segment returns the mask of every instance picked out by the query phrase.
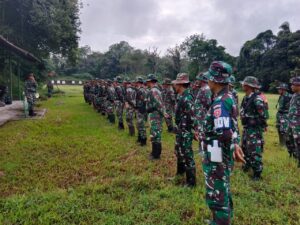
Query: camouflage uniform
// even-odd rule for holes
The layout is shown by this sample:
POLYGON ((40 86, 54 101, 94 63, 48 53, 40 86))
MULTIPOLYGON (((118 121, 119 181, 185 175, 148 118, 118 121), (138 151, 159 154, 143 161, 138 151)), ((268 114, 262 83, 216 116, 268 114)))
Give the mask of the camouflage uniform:
POLYGON ((37 86, 37 82, 35 80, 27 79, 25 82, 25 87, 24 89, 26 98, 27 98, 29 114, 30 116, 34 116, 34 112, 33 112, 35 104, 36 104, 36 100, 37 86))
POLYGON ((99 99, 98 97, 99 110, 102 114, 103 115, 107 114, 106 113, 106 102, 107 90, 106 85, 104 81, 102 81, 99 85, 99 95, 98 93, 99 99))
MULTIPOLYGON (((200 135, 202 134, 204 129, 205 117, 208 110, 209 109, 212 102, 212 93, 207 84, 207 78, 205 74, 200 74, 196 79, 202 83, 197 95, 195 99, 195 118, 196 116, 195 124, 200 135)), ((203 154, 203 150, 201 147, 201 143, 199 143, 199 150, 201 154, 203 154)))
MULTIPOLYGON (((260 179, 263 168, 262 155, 264 142, 263 137, 263 133, 267 125, 268 114, 263 97, 257 91, 253 91, 249 96, 244 96, 241 106, 241 110, 240 114, 243 127, 242 148, 244 151, 246 164, 243 166, 244 171, 248 171, 249 168, 252 168, 254 173, 254 179, 260 179)), ((243 85, 247 85, 258 90, 260 87, 256 78, 254 77, 246 77, 242 84, 243 85)))
POLYGON ((134 119, 136 103, 136 92, 134 88, 130 86, 126 88, 125 102, 126 106, 126 120, 129 130, 129 134, 132 136, 134 136, 135 132, 134 123, 134 119))
POLYGON ((108 119, 111 123, 115 123, 114 105, 114 102, 116 98, 116 94, 115 89, 112 85, 112 81, 108 81, 107 93, 106 104, 106 110, 108 118, 108 119))
POLYGON ((121 77, 117 77, 116 79, 118 83, 119 84, 115 87, 116 95, 116 99, 115 103, 116 109, 116 114, 118 119, 119 125, 119 129, 124 129, 123 117, 123 113, 125 100, 125 89, 122 84, 123 81, 122 81, 121 77))
MULTIPOLYGON (((202 163, 205 177, 206 193, 206 201, 213 215, 213 219, 210 224, 217 225, 227 225, 231 224, 233 213, 233 205, 230 187, 230 180, 231 166, 233 163, 233 157, 234 144, 239 143, 237 116, 237 110, 235 102, 226 85, 215 97, 205 119, 204 134, 201 138, 204 151, 204 155, 202 163)), ((223 62, 213 62, 209 70, 209 79, 216 83, 223 83, 225 84, 229 82, 228 76, 231 72, 231 66, 223 62)))
POLYGON ((169 116, 170 117, 166 118, 165 119, 168 129, 168 131, 171 132, 173 131, 173 120, 174 110, 176 102, 174 90, 171 85, 171 80, 169 79, 165 79, 163 83, 164 85, 168 85, 168 86, 163 88, 162 93, 163 102, 164 102, 166 109, 166 111, 169 116))
MULTIPOLYGON (((300 93, 294 93, 291 100, 290 105, 288 116, 289 122, 288 138, 287 143, 288 150, 291 156, 295 157, 298 161, 298 168, 300 168, 300 93)), ((292 85, 299 86, 300 86, 300 77, 296 77, 291 80, 292 85)))
POLYGON ((286 143, 288 131, 288 114, 290 105, 291 97, 287 90, 288 90, 288 85, 283 83, 278 87, 276 88, 284 90, 283 94, 281 94, 278 100, 278 102, 276 106, 277 110, 278 110, 276 116, 276 127, 278 131, 279 139, 281 146, 286 146, 286 143))
MULTIPOLYGON (((161 144, 162 122, 163 118, 166 113, 166 110, 163 103, 161 91, 157 84, 150 89, 148 96, 146 106, 147 113, 149 113, 150 131, 150 137, 152 144, 152 150, 151 157, 153 157, 153 159, 159 159, 161 154, 162 147, 161 144)), ((148 77, 147 82, 157 82, 157 79, 155 75, 149 73, 148 77)))
MULTIPOLYGON (((175 152, 177 159, 177 175, 181 174, 186 173, 186 179, 187 185, 192 187, 196 185, 196 171, 194 157, 194 153, 192 147, 192 143, 194 135, 193 130, 195 125, 194 104, 194 98, 192 94, 190 89, 188 87, 179 97, 176 106, 175 114, 176 132, 175 152)), ((189 83, 189 78, 187 74, 183 73, 177 75, 177 79, 172 83, 177 85, 189 83)))
MULTIPOLYGON (((145 124, 146 110, 146 94, 147 94, 145 89, 142 84, 136 91, 136 104, 137 120, 138 138, 138 142, 140 142, 141 146, 142 146, 146 145, 146 141, 147 137, 145 124)), ((137 83, 139 83, 143 84, 144 80, 140 77, 137 78, 137 83)))

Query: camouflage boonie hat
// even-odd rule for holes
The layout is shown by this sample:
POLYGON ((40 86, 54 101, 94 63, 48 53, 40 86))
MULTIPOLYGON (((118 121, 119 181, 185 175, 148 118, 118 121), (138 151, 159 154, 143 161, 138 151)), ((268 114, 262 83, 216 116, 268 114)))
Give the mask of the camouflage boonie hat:
POLYGON ((220 61, 214 61, 210 66, 210 67, 207 74, 206 75, 208 78, 208 80, 218 83, 223 83, 225 84, 230 82, 230 78, 232 71, 232 67, 228 64, 226 62, 220 61))
POLYGON ((123 82, 124 83, 131 83, 131 80, 127 77, 126 77, 123 82))
POLYGON ((164 78, 163 85, 171 85, 172 83, 171 79, 167 78, 165 80, 164 78))
POLYGON ((140 76, 138 76, 135 81, 137 83, 144 83, 144 79, 140 76))
POLYGON ((282 83, 277 87, 275 88, 279 89, 288 90, 289 89, 288 84, 284 83, 282 83))
POLYGON ((248 76, 240 83, 243 85, 245 85, 258 89, 262 88, 261 87, 257 78, 252 76, 248 76))
POLYGON ((149 74, 147 77, 147 78, 146 82, 155 81, 157 82, 158 80, 155 74, 149 74))
POLYGON ((300 76, 296 76, 298 77, 291 78, 290 82, 292 85, 299 86, 300 84, 300 76))
POLYGON ((186 84, 190 83, 189 79, 189 75, 186 73, 179 73, 177 76, 176 80, 172 81, 172 84, 186 84))
POLYGON ((204 81, 207 82, 208 81, 208 77, 204 75, 208 72, 204 73, 200 73, 196 76, 196 80, 200 81, 204 81))
POLYGON ((234 85, 236 81, 235 77, 232 75, 229 77, 229 84, 230 86, 234 86, 234 85))

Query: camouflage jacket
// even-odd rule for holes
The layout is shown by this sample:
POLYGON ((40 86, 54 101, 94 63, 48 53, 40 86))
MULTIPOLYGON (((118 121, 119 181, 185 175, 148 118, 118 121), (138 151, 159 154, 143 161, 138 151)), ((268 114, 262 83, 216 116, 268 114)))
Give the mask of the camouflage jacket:
POLYGON ((141 113, 146 113, 146 103, 147 93, 144 87, 141 87, 136 90, 136 106, 137 110, 141 113))
POLYGON ((136 91, 133 87, 129 87, 126 89, 125 102, 127 102, 131 107, 135 108, 136 106, 136 91))
POLYGON ((289 113, 288 111, 289 124, 290 128, 294 129, 296 128, 300 129, 300 94, 298 93, 294 93, 296 94, 293 94, 290 104, 289 113))
POLYGON ((290 103, 292 96, 287 91, 285 94, 281 95, 280 96, 278 100, 278 102, 276 106, 277 110, 278 108, 278 113, 281 114, 287 114, 289 111, 290 103))
POLYGON ((175 116, 175 123, 177 127, 176 131, 181 132, 182 132, 186 131, 191 132, 192 129, 194 129, 195 120, 194 107, 194 98, 192 94, 190 89, 186 89, 179 97, 176 105, 175 116))
POLYGON ((265 102, 260 93, 252 92, 249 96, 245 96, 242 101, 240 114, 241 118, 242 124, 245 127, 261 127, 263 128, 267 126, 268 112, 268 110, 265 102))
POLYGON ((207 84, 199 89, 198 93, 195 99, 195 115, 196 119, 195 124, 197 126, 197 130, 200 132, 202 132, 205 117, 207 112, 211 105, 212 101, 212 95, 211 91, 208 86, 207 84))
POLYGON ((146 106, 147 113, 152 113, 156 111, 163 117, 166 112, 166 110, 164 105, 163 102, 161 91, 157 86, 153 86, 155 87, 151 88, 148 94, 146 106))
POLYGON ((113 86, 109 86, 107 89, 107 100, 110 101, 115 101, 116 97, 116 95, 115 88, 113 86))
POLYGON ((162 93, 163 102, 167 105, 169 106, 173 106, 174 107, 176 102, 175 95, 174 91, 172 87, 168 88, 163 88, 162 93))
POLYGON ((125 101, 125 88, 123 86, 119 85, 118 86, 117 85, 115 89, 116 95, 116 100, 120 101, 124 103, 125 101))
POLYGON ((36 93, 37 92, 37 88, 38 86, 36 82, 31 80, 26 80, 25 83, 25 87, 24 92, 25 90, 25 95, 28 96, 36 93))
POLYGON ((214 140, 218 140, 220 144, 224 144, 224 145, 228 146, 234 143, 238 144, 240 140, 238 126, 237 118, 237 114, 238 114, 236 105, 232 95, 228 90, 228 88, 225 88, 217 94, 214 99, 206 115, 205 119, 205 123, 203 127, 204 131, 204 137, 199 137, 207 143, 211 143, 214 140))

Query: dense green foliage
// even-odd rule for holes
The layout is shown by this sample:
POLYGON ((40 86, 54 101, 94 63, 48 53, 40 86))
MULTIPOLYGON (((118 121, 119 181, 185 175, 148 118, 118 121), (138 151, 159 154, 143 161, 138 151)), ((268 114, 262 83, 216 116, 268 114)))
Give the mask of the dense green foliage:
MULTIPOLYGON (((146 224, 195 224, 204 225, 204 219, 211 217, 204 200, 204 177, 202 173, 200 157, 195 153, 197 169, 198 186, 194 189, 183 188, 181 184, 185 180, 169 181, 176 171, 176 161, 174 153, 174 135, 164 132, 162 160, 153 162, 148 160, 151 145, 144 148, 136 144, 136 138, 130 137, 127 131, 118 131, 117 126, 112 125, 83 101, 82 87, 61 87, 67 95, 57 96, 41 104, 49 110, 43 120, 27 120, 9 123, 0 129, 0 172, 5 173, 0 178, 0 224, 146 224)), ((266 146, 263 159, 265 168, 262 182, 253 182, 248 174, 241 173, 240 165, 236 165, 231 180, 231 187, 235 208, 234 225, 262 225, 271 224, 298 225, 300 221, 300 187, 299 170, 295 161, 289 158, 286 150, 279 147, 274 123, 275 119, 275 106, 278 95, 267 95, 270 106, 270 126, 266 135, 266 146)), ((195 142, 194 149, 197 154, 197 146, 195 142)))
POLYGON ((58 0, 0 0, 0 34, 1 34, 16 45, 29 51, 36 55, 37 57, 44 58, 48 57, 50 53, 66 56, 73 62, 78 44, 79 20, 79 4, 77 0, 66 0, 62 1, 58 0))
POLYGON ((270 89, 270 84, 275 81, 288 82, 291 75, 291 71, 295 70, 296 67, 300 68, 300 31, 292 32, 287 21, 280 26, 280 30, 277 35, 274 35, 272 31, 268 30, 257 35, 257 37, 252 40, 247 41, 243 46, 240 52, 240 55, 237 61, 239 78, 241 79, 247 76, 257 76, 262 82, 264 91, 270 89))

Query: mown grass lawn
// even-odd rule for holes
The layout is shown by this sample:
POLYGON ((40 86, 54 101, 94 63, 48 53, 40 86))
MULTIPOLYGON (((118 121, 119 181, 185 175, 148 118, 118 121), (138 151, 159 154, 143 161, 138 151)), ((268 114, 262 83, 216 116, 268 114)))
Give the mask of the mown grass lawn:
MULTIPOLYGON (((210 218, 210 213, 204 202, 204 180, 201 168, 200 157, 196 153, 198 186, 194 189, 185 188, 168 178, 175 174, 174 137, 165 131, 163 135, 163 153, 161 161, 148 161, 150 145, 145 148, 136 145, 136 138, 129 137, 128 132, 119 131, 116 125, 110 125, 104 117, 98 114, 83 101, 81 87, 63 87, 67 94, 54 97, 46 102, 42 102, 42 106, 48 109, 46 117, 41 120, 31 120, 11 122, 0 128, 0 169, 4 174, 0 179, 0 224, 137 224, 204 224, 204 220, 210 218)), ((234 224, 246 225, 287 224, 300 225, 300 171, 296 166, 296 162, 289 158, 286 150, 278 146, 277 134, 274 126, 276 95, 268 95, 271 117, 269 130, 266 135, 266 146, 264 156, 263 182, 253 182, 248 175, 241 172, 238 164, 232 177, 232 189, 235 207, 235 213, 234 224)))

